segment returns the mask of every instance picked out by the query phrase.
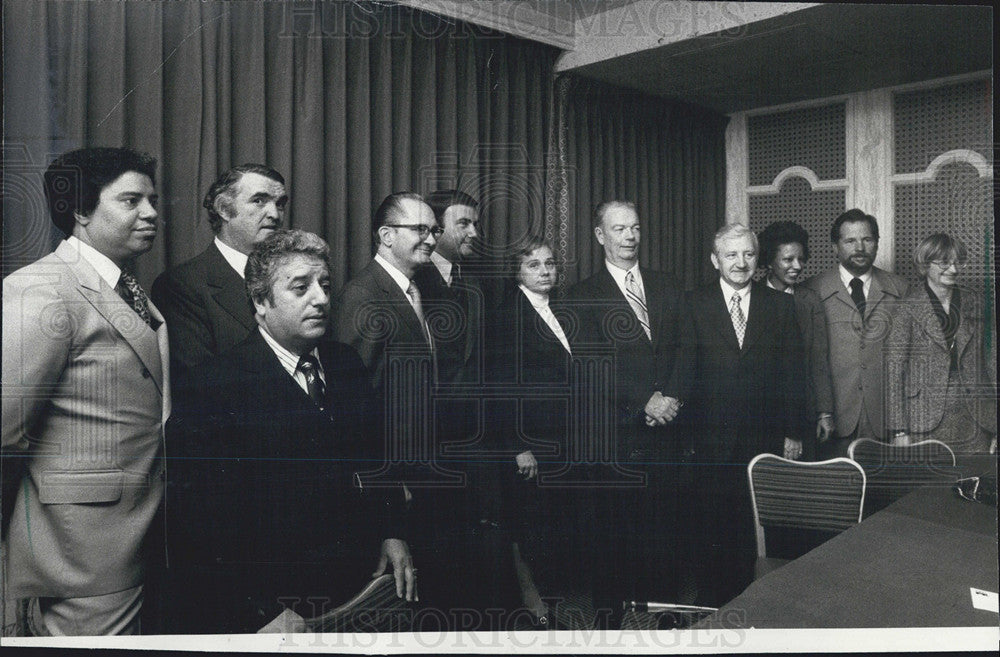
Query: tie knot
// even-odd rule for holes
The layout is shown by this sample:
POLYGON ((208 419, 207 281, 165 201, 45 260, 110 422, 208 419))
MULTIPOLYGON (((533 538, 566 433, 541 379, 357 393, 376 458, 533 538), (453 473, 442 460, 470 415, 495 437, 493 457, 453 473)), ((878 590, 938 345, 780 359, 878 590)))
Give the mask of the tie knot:
POLYGON ((305 373, 315 372, 318 368, 318 360, 312 354, 308 354, 301 357, 297 367, 305 373))
POLYGON ((863 291, 863 282, 859 277, 855 277, 850 281, 850 285, 852 292, 856 292, 855 293, 863 291))
POLYGON ((733 306, 737 305, 741 302, 742 298, 742 297, 739 292, 735 292, 732 297, 731 300, 731 305, 733 306))

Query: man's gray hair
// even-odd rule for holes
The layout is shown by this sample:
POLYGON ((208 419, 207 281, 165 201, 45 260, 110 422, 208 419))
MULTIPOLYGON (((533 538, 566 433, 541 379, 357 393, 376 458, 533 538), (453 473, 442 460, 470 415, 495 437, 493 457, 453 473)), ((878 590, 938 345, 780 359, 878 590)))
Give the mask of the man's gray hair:
POLYGON ((274 276, 281 263, 291 256, 302 255, 316 258, 322 261, 329 271, 329 246, 324 240, 314 233, 296 229, 280 229, 273 232, 255 246, 249 255, 245 270, 245 283, 252 310, 254 302, 261 303, 266 299, 273 304, 274 300, 273 293, 274 276))
POLYGON ((756 234, 748 227, 742 224, 736 223, 731 223, 725 225, 716 232, 713 241, 712 251, 718 256, 719 254, 719 246, 722 242, 733 239, 749 236, 753 244, 755 250, 759 250, 759 244, 756 234))

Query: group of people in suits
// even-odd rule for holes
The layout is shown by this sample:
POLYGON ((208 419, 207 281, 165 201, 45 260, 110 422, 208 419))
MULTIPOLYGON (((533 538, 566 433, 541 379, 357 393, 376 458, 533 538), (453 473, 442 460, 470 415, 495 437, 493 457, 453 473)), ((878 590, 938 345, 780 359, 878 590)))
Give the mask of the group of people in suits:
POLYGON ((552 245, 539 238, 522 238, 506 252, 499 295, 473 273, 480 220, 477 199, 459 190, 391 193, 373 214, 373 260, 338 292, 331 291, 329 246, 316 234, 282 228, 289 197, 281 174, 257 163, 233 167, 210 186, 204 201, 215 239, 200 255, 159 275, 148 298, 131 272, 156 237, 155 160, 126 148, 89 148, 65 153, 43 177, 52 220, 67 236, 54 253, 4 279, 3 387, 5 631, 44 635, 308 631, 315 618, 391 567, 398 597, 442 611, 448 629, 512 629, 513 609, 532 627, 560 627, 552 599, 581 586, 591 595, 601 623, 613 627, 625 601, 659 599, 717 605, 738 593, 752 578, 753 537, 744 466, 760 451, 800 460, 843 455, 852 438, 871 437, 902 443, 934 437, 969 450, 996 450, 995 363, 990 318, 974 292, 957 284, 968 253, 960 241, 941 233, 928 237, 914 255, 925 284, 915 289, 875 266, 879 228, 873 216, 849 209, 834 221, 830 236, 838 267, 802 283, 809 237, 797 224, 780 221, 758 235, 740 224, 725 225, 714 236, 710 258, 719 278, 687 294, 671 276, 640 266, 641 218, 633 202, 613 199, 596 207, 592 232, 605 257, 595 273, 558 296, 558 263, 552 245))

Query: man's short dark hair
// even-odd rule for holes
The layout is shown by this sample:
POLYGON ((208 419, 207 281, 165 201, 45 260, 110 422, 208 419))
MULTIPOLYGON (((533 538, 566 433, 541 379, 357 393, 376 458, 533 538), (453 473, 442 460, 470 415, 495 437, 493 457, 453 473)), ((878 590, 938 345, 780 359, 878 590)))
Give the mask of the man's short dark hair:
POLYGON ((125 173, 132 171, 145 175, 155 184, 156 159, 145 153, 123 147, 94 147, 70 151, 61 155, 49 165, 43 176, 43 184, 52 222, 68 236, 72 234, 76 222, 74 214, 89 215, 97 208, 101 191, 125 173))
POLYGON ((831 242, 835 243, 839 241, 840 237, 841 226, 846 223, 867 222, 869 225, 873 236, 876 240, 879 239, 879 233, 877 221, 874 216, 865 213, 859 209, 855 208, 846 211, 837 217, 831 229, 831 242))
POLYGON ((758 236, 761 252, 761 256, 759 262, 760 266, 765 267, 770 264, 777 253, 780 246, 788 244, 797 243, 801 245, 803 250, 803 261, 809 261, 808 232, 796 222, 788 221, 780 221, 769 224, 758 236))
POLYGON ((638 214, 635 203, 627 200, 612 200, 598 204, 595 209, 593 216, 593 227, 595 228, 600 226, 604 216, 610 209, 622 207, 627 208, 638 214))
POLYGON ((456 205, 464 205, 474 208, 478 208, 478 201, 468 194, 459 190, 451 189, 449 190, 437 190, 431 193, 426 196, 426 202, 432 209, 436 219, 439 224, 443 224, 443 216, 445 211, 450 207, 456 205))
POLYGON ((372 231, 373 237, 375 244, 380 244, 380 239, 378 233, 379 228, 387 224, 396 223, 396 217, 403 212, 401 202, 406 199, 417 201, 421 203, 426 203, 425 199, 420 195, 416 193, 408 191, 402 191, 388 195, 376 210, 373 218, 372 231))
POLYGON ((275 170, 265 165, 252 163, 247 163, 232 168, 223 173, 210 187, 203 201, 203 206, 208 211, 210 228, 217 234, 221 229, 223 222, 215 207, 215 201, 220 196, 233 196, 236 186, 245 173, 254 173, 269 178, 283 185, 285 181, 282 175, 275 170))
POLYGON ((323 261, 329 271, 330 265, 328 244, 316 234, 298 229, 279 229, 274 231, 263 240, 255 245, 249 255, 245 270, 245 283, 252 310, 255 313, 254 302, 261 303, 266 299, 273 304, 273 287, 275 273, 284 260, 291 256, 298 255, 310 256, 323 261))

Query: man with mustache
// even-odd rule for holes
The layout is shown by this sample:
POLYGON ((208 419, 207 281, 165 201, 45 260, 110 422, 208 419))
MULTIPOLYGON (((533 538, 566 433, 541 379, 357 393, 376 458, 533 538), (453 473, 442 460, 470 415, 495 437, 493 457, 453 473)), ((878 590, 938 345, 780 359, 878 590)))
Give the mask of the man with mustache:
POLYGON ((878 249, 879 232, 876 218, 857 209, 851 209, 838 216, 831 229, 831 241, 839 264, 836 268, 810 278, 804 285, 819 294, 827 320, 830 370, 833 384, 835 437, 820 445, 818 455, 821 460, 846 455, 848 446, 854 438, 873 438, 880 441, 885 439, 883 370, 884 366, 883 346, 890 332, 893 307, 907 292, 908 286, 903 279, 873 265, 878 249))
POLYGON ((161 274, 152 285, 152 297, 165 316, 170 327, 171 369, 175 382, 187 370, 242 341, 256 325, 246 299, 244 276, 247 256, 254 246, 282 224, 288 200, 283 177, 271 167, 249 163, 232 168, 222 174, 210 187, 203 201, 215 239, 201 254, 161 274))
POLYGON ((574 356, 598 350, 612 359, 611 398, 601 388, 588 397, 588 407, 610 415, 612 427, 584 427, 579 435, 569 436, 581 449, 589 440, 601 440, 615 467, 626 466, 632 479, 629 486, 595 483, 596 535, 606 537, 594 543, 598 562, 594 590, 596 607, 612 610, 608 623, 613 626, 623 599, 684 599, 682 575, 689 573, 684 566, 683 511, 676 505, 682 468, 677 468, 689 451, 685 436, 676 421, 689 384, 681 377, 680 324, 682 289, 670 275, 639 266, 640 220, 635 204, 622 199, 601 203, 594 211, 594 235, 604 252, 604 260, 593 275, 569 289, 565 306, 578 319, 579 330, 570 339, 574 356), (645 477, 645 486, 635 479, 638 473, 645 477))
POLYGON ((188 633, 294 632, 307 630, 304 621, 346 601, 366 583, 382 547, 377 576, 391 563, 398 597, 415 598, 414 570, 398 517, 381 492, 361 489, 357 473, 371 467, 374 449, 373 419, 378 413, 362 361, 349 346, 326 339, 330 308, 329 246, 318 236, 301 230, 277 230, 252 248, 246 268, 246 285, 258 327, 237 346, 191 370, 179 387, 167 432, 171 456, 166 507, 169 545, 170 631, 188 633))
MULTIPOLYGON (((134 277, 135 260, 152 247, 157 231, 155 159, 127 148, 87 148, 64 153, 49 166, 42 181, 52 221, 66 236, 53 253, 3 279, 3 431, 5 552, 5 601, 8 611, 17 608, 22 631, 37 635, 139 634, 144 595, 145 552, 142 544, 163 496, 163 423, 169 414, 167 329, 162 316, 134 277)), ((150 540, 151 554, 163 553, 162 545, 150 540)))
POLYGON ((694 428, 697 471, 695 475, 696 507, 699 503, 703 546, 699 553, 699 588, 702 601, 716 607, 738 594, 752 579, 755 543, 745 467, 754 456, 765 451, 796 460, 802 454, 802 440, 812 429, 804 412, 806 383, 801 365, 803 353, 792 297, 752 280, 757 265, 758 241, 753 231, 740 224, 727 224, 716 233, 710 260, 719 273, 719 279, 688 294, 684 343, 692 369, 687 376, 693 384, 689 403, 683 410, 694 428), (720 575, 719 564, 725 564, 724 575, 720 575))

